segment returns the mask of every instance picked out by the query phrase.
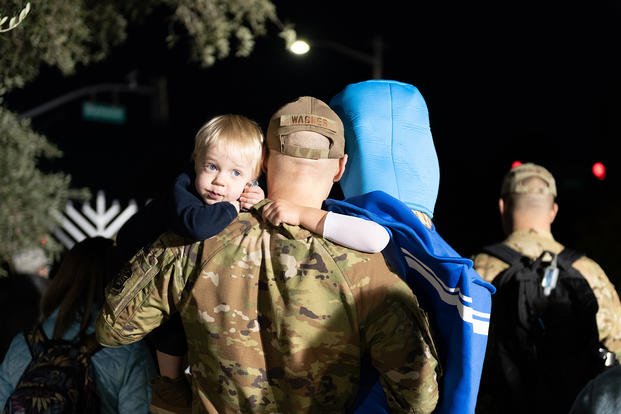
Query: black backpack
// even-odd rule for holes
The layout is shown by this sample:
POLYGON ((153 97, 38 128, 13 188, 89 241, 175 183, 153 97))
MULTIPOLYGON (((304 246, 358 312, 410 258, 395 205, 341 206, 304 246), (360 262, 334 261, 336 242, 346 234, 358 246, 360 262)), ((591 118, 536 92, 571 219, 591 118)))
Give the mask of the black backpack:
POLYGON ((58 414, 62 413, 83 414, 99 413, 100 401, 96 391, 91 362, 91 356, 101 348, 93 335, 80 334, 72 341, 60 339, 48 339, 39 323, 29 332, 25 334, 32 356, 32 360, 23 373, 12 394, 7 401, 4 410, 4 414, 28 414, 35 413, 58 414))
POLYGON ((511 265, 492 280, 497 292, 492 297, 492 308, 488 343, 482 376, 478 412, 527 413, 567 413, 577 394, 588 381, 604 370, 611 355, 599 341, 596 317, 598 306, 595 296, 587 281, 571 264, 583 254, 566 248, 557 255, 545 250, 535 261, 523 255, 504 244, 500 243, 483 248, 484 252, 498 258, 511 265))

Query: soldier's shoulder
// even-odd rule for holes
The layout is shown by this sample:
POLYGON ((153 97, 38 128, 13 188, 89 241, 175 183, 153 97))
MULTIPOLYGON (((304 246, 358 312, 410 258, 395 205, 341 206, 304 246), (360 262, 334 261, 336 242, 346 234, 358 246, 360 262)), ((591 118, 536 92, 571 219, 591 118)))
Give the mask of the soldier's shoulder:
POLYGON ((333 266, 337 267, 349 282, 356 285, 360 283, 365 284, 369 282, 373 285, 390 285, 402 281, 396 270, 391 267, 381 252, 375 253, 368 253, 355 250, 336 244, 331 244, 330 249, 333 259, 333 266))
POLYGON ((590 282, 594 282, 599 279, 607 279, 607 275, 605 273, 603 269, 596 261, 589 257, 584 255, 579 258, 573 263, 573 267, 577 269, 581 273, 585 279, 590 282))
POLYGON ((484 252, 479 253, 475 254, 472 258, 474 270, 486 281, 491 282, 500 272, 509 267, 510 266, 498 258, 489 254, 484 252))
POLYGON ((192 240, 173 232, 165 232, 160 235, 156 240, 153 245, 155 247, 165 248, 170 247, 177 247, 189 245, 196 243, 192 240))
POLYGON ((488 266, 490 262, 494 262, 494 259, 499 260, 487 252, 479 252, 474 254, 471 258, 471 259, 473 263, 473 267, 476 269, 482 269, 488 266))
POLYGON ((363 264, 363 265, 382 258, 382 262, 384 261, 382 253, 368 253, 356 250, 322 239, 321 239, 328 252, 334 260, 335 265, 344 269, 348 269, 356 265, 363 264))
MULTIPOLYGON (((173 232, 164 232, 144 251, 144 258, 149 262, 153 261, 148 259, 150 257, 155 257, 159 258, 158 261, 165 260, 172 260, 185 256, 191 255, 191 252, 200 251, 203 241, 198 241, 187 238, 173 232)), ((140 257, 140 253, 134 257, 135 258, 140 257)))
POLYGON ((211 246, 216 245, 227 245, 234 242, 238 242, 239 236, 246 236, 252 234, 257 234, 261 232, 264 225, 253 213, 247 212, 241 212, 236 219, 235 219, 219 233, 206 240, 205 243, 211 246))

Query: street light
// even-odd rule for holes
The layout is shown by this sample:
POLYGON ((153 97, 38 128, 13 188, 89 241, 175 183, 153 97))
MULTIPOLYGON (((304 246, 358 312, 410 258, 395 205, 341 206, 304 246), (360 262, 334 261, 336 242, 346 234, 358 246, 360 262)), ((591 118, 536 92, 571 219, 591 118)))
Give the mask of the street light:
POLYGON ((375 36, 372 42, 372 54, 370 54, 353 49, 345 45, 336 42, 323 40, 309 41, 302 39, 297 39, 289 45, 288 50, 297 55, 303 55, 309 52, 312 46, 329 48, 352 58, 366 63, 372 65, 372 75, 374 79, 381 79, 383 70, 383 43, 381 37, 375 36))

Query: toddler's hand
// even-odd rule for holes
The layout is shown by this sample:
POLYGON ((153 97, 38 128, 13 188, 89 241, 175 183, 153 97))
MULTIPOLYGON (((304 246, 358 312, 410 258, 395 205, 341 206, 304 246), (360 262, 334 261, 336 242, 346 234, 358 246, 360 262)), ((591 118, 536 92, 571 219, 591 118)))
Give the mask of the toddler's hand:
POLYGON ((255 204, 259 202, 265 198, 264 191, 256 182, 247 184, 239 199, 240 206, 242 210, 247 210, 251 208, 255 204))
POLYGON ((272 224, 278 226, 283 223, 286 223, 292 225, 300 225, 300 218, 302 213, 303 207, 300 206, 285 200, 275 200, 263 208, 263 218, 272 224))

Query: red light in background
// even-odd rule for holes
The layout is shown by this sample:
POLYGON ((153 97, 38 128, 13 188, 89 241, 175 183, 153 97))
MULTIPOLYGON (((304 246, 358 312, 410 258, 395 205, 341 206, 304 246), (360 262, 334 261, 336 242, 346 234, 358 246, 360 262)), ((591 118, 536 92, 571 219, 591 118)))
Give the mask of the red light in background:
POLYGON ((595 177, 599 180, 604 180, 606 176, 606 168, 604 164, 600 162, 595 162, 592 166, 592 172, 595 177))
POLYGON ((515 168, 523 164, 522 163, 522 162, 518 160, 514 161, 511 165, 511 169, 515 168))

